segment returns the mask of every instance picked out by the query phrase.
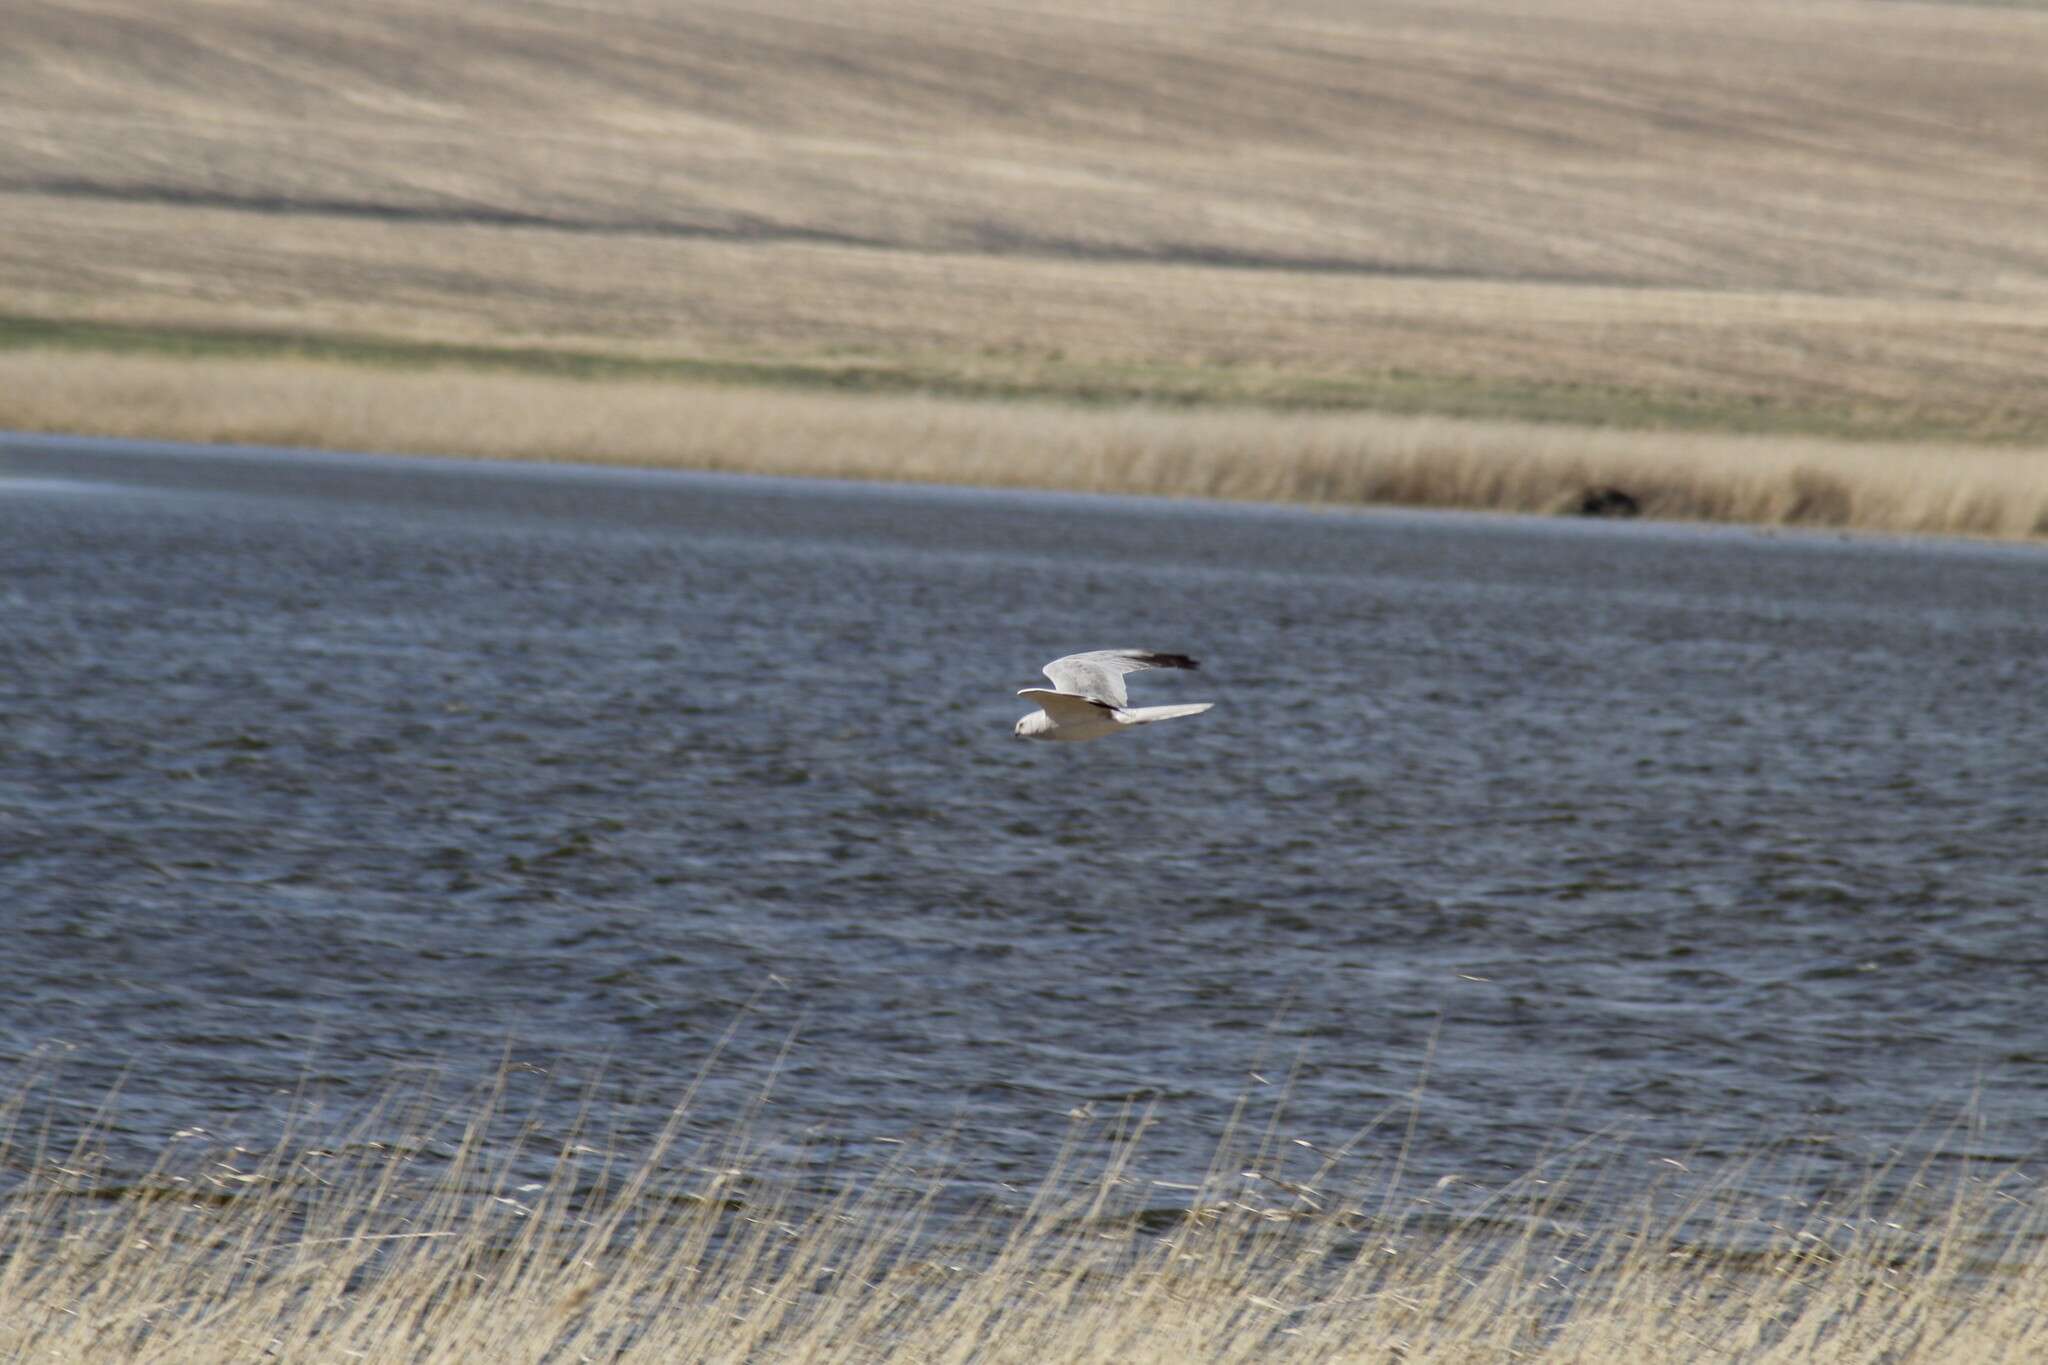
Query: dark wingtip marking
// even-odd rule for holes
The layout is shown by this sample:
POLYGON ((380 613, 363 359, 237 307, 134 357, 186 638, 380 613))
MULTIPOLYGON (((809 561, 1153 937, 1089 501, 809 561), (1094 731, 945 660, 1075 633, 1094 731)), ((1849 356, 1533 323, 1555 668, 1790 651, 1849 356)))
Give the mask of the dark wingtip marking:
POLYGON ((1183 654, 1146 652, 1141 656, 1146 663, 1155 667, 1198 670, 1200 666, 1198 660, 1183 654))

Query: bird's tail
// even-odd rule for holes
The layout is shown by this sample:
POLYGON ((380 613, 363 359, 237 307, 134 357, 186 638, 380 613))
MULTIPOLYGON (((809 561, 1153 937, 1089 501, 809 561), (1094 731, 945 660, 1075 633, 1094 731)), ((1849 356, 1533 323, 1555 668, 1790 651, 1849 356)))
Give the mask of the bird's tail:
POLYGON ((1182 704, 1120 709, 1114 715, 1119 724, 1134 725, 1194 715, 1210 710, 1214 703, 1204 703, 1182 704))

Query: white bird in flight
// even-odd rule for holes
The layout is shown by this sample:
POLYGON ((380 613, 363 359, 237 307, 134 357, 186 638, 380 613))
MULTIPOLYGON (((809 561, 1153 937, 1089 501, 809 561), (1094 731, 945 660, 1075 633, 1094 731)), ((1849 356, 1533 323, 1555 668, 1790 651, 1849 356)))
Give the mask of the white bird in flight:
POLYGON ((1043 708, 1017 720, 1013 733, 1019 739, 1079 741, 1101 738, 1131 726, 1197 714, 1212 708, 1210 702, 1134 708, 1128 706, 1124 674, 1157 668, 1198 669, 1198 661, 1186 655, 1128 649, 1085 652, 1056 659, 1042 669, 1055 688, 1026 688, 1017 694, 1038 703, 1043 708))

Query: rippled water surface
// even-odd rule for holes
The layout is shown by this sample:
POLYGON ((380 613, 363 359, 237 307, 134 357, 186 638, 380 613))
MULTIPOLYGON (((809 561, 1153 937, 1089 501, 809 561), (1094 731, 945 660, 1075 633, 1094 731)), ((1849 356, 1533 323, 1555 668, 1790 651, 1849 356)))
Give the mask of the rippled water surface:
POLYGON ((145 1164, 180 1126, 265 1135, 304 1086, 346 1111, 423 1064, 484 1077, 508 1057, 560 1075, 563 1118, 593 1074, 621 1113, 653 1127, 732 1027, 700 1111, 714 1125, 755 1096, 784 1048, 766 1133, 854 1149, 949 1132, 965 1182, 1041 1172, 1081 1103, 1154 1102, 1156 1170, 1199 1173, 1236 1096, 1292 1074, 1287 1130, 1330 1145, 1423 1088, 1409 1158, 1417 1176, 1518 1174, 1558 1141, 1609 1129, 1653 1158, 1799 1143, 1809 1167, 1854 1172, 1896 1147, 1961 1146, 2001 1159, 2037 1152, 2048 1111, 2048 760, 2043 746, 2048 560, 2039 550, 1627 525, 1364 514, 7 440, 0 469, 0 1078, 47 1074, 81 1114, 115 1088, 116 1157, 145 1164), (1016 690, 1057 653, 1125 644, 1195 653, 1202 672, 1134 678, 1138 701, 1215 700, 1214 712, 1085 746, 1015 742, 1016 690), (1938 1131, 1975 1097, 1981 1135, 1938 1131))

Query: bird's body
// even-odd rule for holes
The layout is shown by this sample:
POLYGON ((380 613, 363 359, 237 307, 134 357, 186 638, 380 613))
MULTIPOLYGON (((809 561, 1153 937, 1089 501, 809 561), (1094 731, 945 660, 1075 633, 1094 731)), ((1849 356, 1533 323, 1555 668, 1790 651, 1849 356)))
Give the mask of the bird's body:
POLYGON ((1156 668, 1197 669, 1200 664, 1186 655, 1127 649, 1095 651, 1066 656, 1046 665, 1043 672, 1055 687, 1023 689, 1017 694, 1038 703, 1042 709, 1020 718, 1012 731, 1017 738, 1069 741, 1082 741, 1106 737, 1134 725, 1198 714, 1211 708, 1211 702, 1136 708, 1129 707, 1124 674, 1156 668))

